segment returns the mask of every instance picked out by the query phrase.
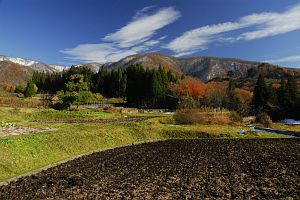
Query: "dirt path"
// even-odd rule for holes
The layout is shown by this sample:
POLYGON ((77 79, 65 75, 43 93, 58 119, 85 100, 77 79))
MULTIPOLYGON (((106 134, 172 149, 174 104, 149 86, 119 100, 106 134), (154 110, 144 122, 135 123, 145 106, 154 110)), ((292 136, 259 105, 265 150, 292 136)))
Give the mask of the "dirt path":
POLYGON ((118 123, 127 122, 138 122, 146 120, 151 118, 155 118, 156 117, 151 117, 147 116, 149 117, 134 117, 122 118, 104 119, 98 119, 80 120, 33 120, 32 122, 52 123, 107 123, 120 122, 118 123))
POLYGON ((283 198, 300 199, 300 139, 258 139, 256 140, 173 140, 161 142, 156 142, 113 149, 81 157, 31 176, 22 178, 5 186, 0 186, 0 199, 121 199, 202 199, 206 198, 233 199, 246 199, 250 198, 275 199, 283 198))
POLYGON ((19 135, 30 134, 35 132, 39 132, 54 131, 58 129, 50 128, 46 128, 48 127, 42 128, 31 127, 19 126, 8 126, 4 127, 0 127, 0 137, 2 137, 12 135, 19 135))

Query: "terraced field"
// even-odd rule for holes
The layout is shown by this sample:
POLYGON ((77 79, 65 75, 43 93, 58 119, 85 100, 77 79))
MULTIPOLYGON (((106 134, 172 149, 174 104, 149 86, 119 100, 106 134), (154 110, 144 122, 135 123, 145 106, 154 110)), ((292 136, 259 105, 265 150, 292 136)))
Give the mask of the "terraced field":
POLYGON ((289 139, 221 140, 216 140, 173 140, 135 145, 105 151, 81 157, 31 176, 25 177, 0 187, 0 199, 126 199, 201 199, 205 198, 234 199, 246 199, 250 198, 261 199, 276 199, 283 198, 300 199, 300 139, 289 139))

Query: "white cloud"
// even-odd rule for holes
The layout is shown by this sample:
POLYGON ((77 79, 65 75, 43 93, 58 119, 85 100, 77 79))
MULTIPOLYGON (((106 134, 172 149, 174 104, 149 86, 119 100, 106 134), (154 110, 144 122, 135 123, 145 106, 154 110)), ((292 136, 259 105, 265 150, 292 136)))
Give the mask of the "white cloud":
POLYGON ((197 50, 203 50, 207 48, 207 45, 215 40, 217 35, 221 33, 227 32, 239 29, 244 27, 246 26, 240 23, 226 22, 228 23, 223 23, 212 25, 205 26, 189 31, 186 32, 181 36, 175 39, 169 43, 166 47, 174 51, 179 55, 186 55, 197 50))
POLYGON ((180 12, 171 7, 162 8, 156 11, 151 14, 146 14, 154 7, 150 6, 151 7, 146 7, 141 10, 137 12, 132 21, 117 31, 113 33, 107 35, 101 40, 104 42, 97 44, 80 44, 73 48, 69 48, 59 51, 62 53, 66 54, 68 59, 78 60, 88 62, 104 62, 115 61, 120 59, 126 56, 143 52, 150 50, 156 46, 158 46, 162 40, 166 38, 165 36, 159 38, 153 39, 154 34, 155 36, 156 31, 177 20, 180 16, 180 12))
POLYGON ((76 48, 71 48, 59 51, 62 53, 67 54, 69 59, 84 61, 90 62, 94 62, 106 60, 108 55, 118 51, 118 49, 111 44, 107 43, 102 43, 104 44, 81 44, 75 47, 76 48))
POLYGON ((142 9, 137 11, 134 17, 133 18, 133 19, 137 19, 141 17, 143 17, 148 14, 146 13, 148 12, 153 8, 156 6, 147 6, 142 9))
POLYGON ((169 43, 165 47, 173 51, 178 55, 188 55, 197 51, 207 49, 210 44, 214 43, 235 42, 241 40, 251 40, 283 34, 289 32, 300 29, 300 4, 297 4, 286 11, 282 13, 269 12, 263 13, 256 13, 243 17, 239 19, 235 22, 227 22, 218 24, 214 24, 200 27, 186 32, 169 43), (252 28, 253 30, 245 32, 239 35, 235 35, 233 31, 238 30, 244 28, 252 28), (222 34, 227 33, 233 34, 231 36, 225 37, 222 34))
POLYGON ((173 7, 166 7, 168 8, 163 8, 159 10, 159 11, 152 15, 142 15, 142 17, 136 18, 131 22, 114 33, 112 33, 104 37, 103 40, 109 42, 113 42, 117 43, 121 47, 130 47, 138 44, 148 40, 154 35, 156 31, 173 22, 180 17, 180 13, 173 7))
POLYGON ((248 21, 252 17, 255 24, 256 21, 256 24, 260 24, 263 25, 256 30, 247 32, 240 35, 238 39, 250 40, 257 39, 265 37, 273 36, 289 32, 300 29, 300 5, 298 5, 294 7, 283 13, 271 13, 257 14, 250 16, 244 20, 248 21))
POLYGON ((300 55, 294 55, 296 56, 291 56, 274 59, 264 61, 266 62, 273 63, 278 63, 293 62, 300 62, 300 55))

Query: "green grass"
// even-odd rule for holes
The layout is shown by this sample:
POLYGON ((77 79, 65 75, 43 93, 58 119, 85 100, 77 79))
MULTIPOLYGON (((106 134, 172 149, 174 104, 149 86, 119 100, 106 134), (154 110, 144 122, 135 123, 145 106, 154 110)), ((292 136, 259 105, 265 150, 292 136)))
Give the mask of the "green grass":
POLYGON ((291 131, 300 132, 300 125, 287 125, 279 123, 273 123, 272 126, 272 128, 276 129, 285 130, 291 131))
MULTIPOLYGON (((49 109, 18 108, 0 107, 0 121, 7 121, 12 122, 19 126, 44 127, 56 128, 56 131, 30 134, 26 135, 14 136, 0 137, 0 180, 4 180, 63 160, 71 158, 77 155, 109 148, 121 146, 134 143, 175 138, 217 138, 221 137, 226 138, 261 138, 253 136, 242 136, 238 134, 238 131, 246 128, 241 125, 175 125, 172 116, 156 114, 157 118, 153 118, 143 121, 135 123, 76 123, 72 124, 56 123, 42 123, 32 122, 32 120, 79 119, 97 119, 118 118, 123 116, 119 113, 110 113, 87 111, 57 111, 49 109)), ((262 133, 262 137, 275 137, 274 135, 262 133)), ((145 113, 138 116, 147 116, 145 113)), ((155 116, 153 114, 149 114, 148 116, 155 116)))
POLYGON ((121 117, 121 113, 110 113, 98 112, 94 112, 90 110, 76 111, 59 111, 51 109, 47 109, 25 108, 18 108, 4 107, 0 107, 0 121, 13 121, 13 120, 20 123, 28 121, 37 120, 77 120, 84 119, 82 120, 93 119, 107 119, 112 118, 121 117))

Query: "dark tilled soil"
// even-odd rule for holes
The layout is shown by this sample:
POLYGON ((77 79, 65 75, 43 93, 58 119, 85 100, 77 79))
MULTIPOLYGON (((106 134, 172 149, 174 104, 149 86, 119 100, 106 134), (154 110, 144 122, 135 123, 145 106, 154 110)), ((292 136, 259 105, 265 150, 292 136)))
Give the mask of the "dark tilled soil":
POLYGON ((258 140, 174 140, 136 145, 109 150, 85 156, 49 169, 38 174, 23 178, 4 186, 0 186, 0 199, 202 199, 206 198, 213 199, 247 199, 251 198, 258 199, 300 199, 300 139, 260 139, 258 140))

